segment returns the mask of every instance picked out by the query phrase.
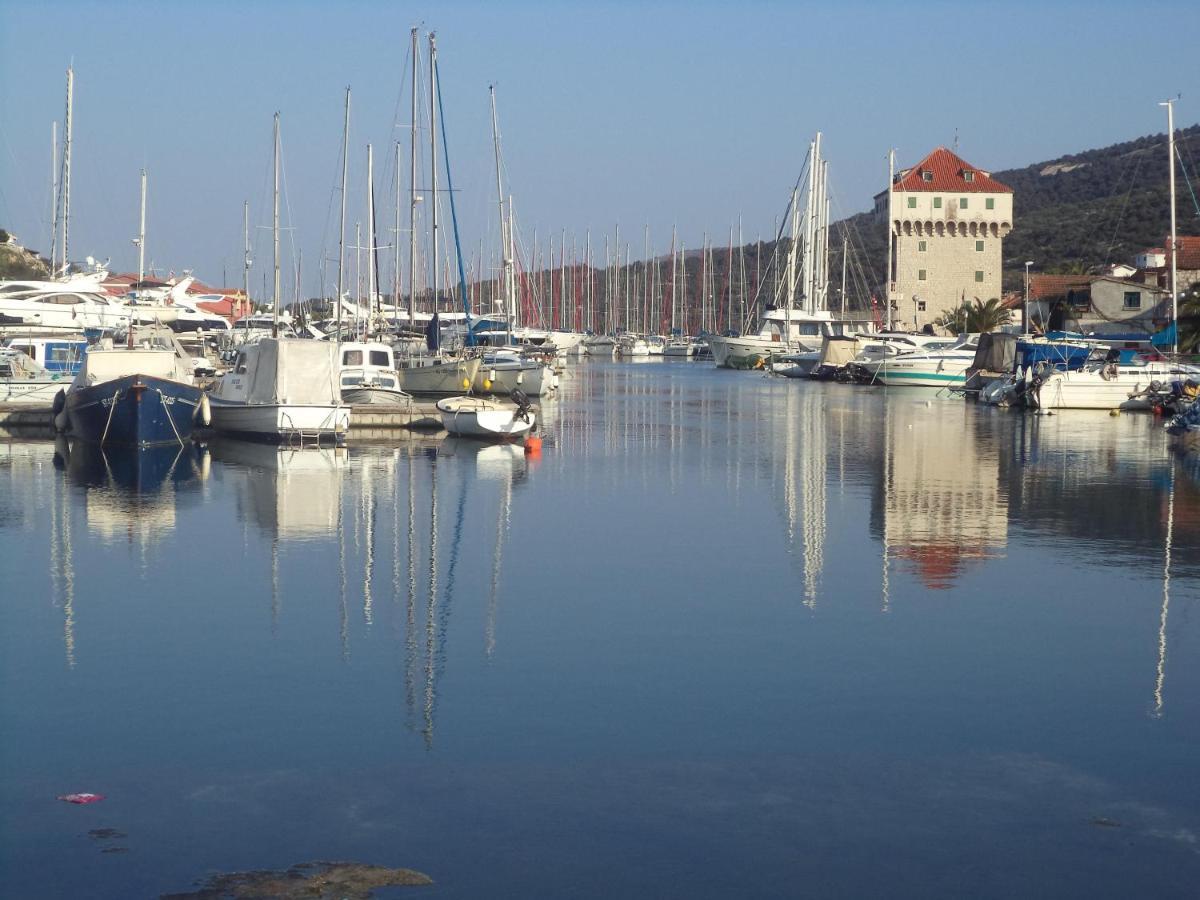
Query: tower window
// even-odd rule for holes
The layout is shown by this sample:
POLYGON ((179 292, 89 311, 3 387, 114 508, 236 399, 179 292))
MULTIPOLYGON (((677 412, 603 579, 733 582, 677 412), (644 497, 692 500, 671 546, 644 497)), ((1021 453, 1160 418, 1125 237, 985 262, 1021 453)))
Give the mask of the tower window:
POLYGON ((918 300, 917 303, 917 308, 918 312, 926 312, 926 301, 918 300))
POLYGON ((963 173, 964 180, 968 183, 972 183, 974 180, 974 172, 966 169, 963 173))
POLYGON ((927 252, 927 240, 920 240, 918 243, 918 252, 927 252))
POLYGON ((985 206, 987 210, 994 210, 995 206, 995 202, 994 198, 986 198, 985 202, 985 206))
POLYGON ((927 281, 927 270, 921 268, 918 272, 918 281, 927 281))
POLYGON ((917 205, 917 199, 914 195, 907 198, 907 208, 911 209, 915 209, 917 205))
POLYGON ((928 170, 922 170, 921 175, 924 182, 933 182, 933 175, 932 171, 928 170))
POLYGON ((968 198, 962 197, 960 200, 959 205, 960 209, 968 209, 968 198))
POLYGON ((983 282, 984 278, 984 272, 980 270, 975 270, 975 280, 978 284, 978 282, 983 282))
POLYGON ((978 239, 975 243, 975 247, 976 251, 980 252, 984 250, 984 241, 978 239))
POLYGON ((935 196, 933 199, 933 208, 938 209, 942 208, 942 198, 935 196))

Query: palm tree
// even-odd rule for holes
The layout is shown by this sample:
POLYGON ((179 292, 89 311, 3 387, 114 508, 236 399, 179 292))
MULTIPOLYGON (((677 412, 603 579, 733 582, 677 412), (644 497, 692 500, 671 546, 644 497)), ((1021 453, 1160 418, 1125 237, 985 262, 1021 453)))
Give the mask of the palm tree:
POLYGON ((1008 323, 1011 318, 1011 311, 1004 306, 999 298, 992 298, 985 302, 976 297, 973 304, 969 301, 964 301, 960 306, 945 313, 936 320, 935 324, 951 333, 958 334, 967 332, 978 333, 993 331, 1008 323))

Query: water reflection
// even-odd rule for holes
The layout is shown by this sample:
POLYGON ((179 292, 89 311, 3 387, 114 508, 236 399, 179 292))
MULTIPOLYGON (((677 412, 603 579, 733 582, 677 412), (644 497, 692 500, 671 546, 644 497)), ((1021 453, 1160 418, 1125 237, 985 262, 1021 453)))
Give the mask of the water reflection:
POLYGON ((881 521, 879 529, 883 546, 883 574, 881 580, 884 608, 889 607, 889 568, 892 557, 907 560, 924 586, 933 591, 951 588, 969 564, 1002 556, 1008 537, 1008 504, 1000 484, 999 448, 980 431, 981 421, 974 409, 956 401, 931 400, 926 392, 892 391, 884 411, 882 457, 872 518, 881 521))
POLYGON ((367 633, 382 624, 398 648, 407 725, 432 747, 437 714, 438 686, 447 665, 446 647, 455 603, 464 576, 476 581, 479 573, 467 568, 481 558, 473 551, 484 534, 490 546, 489 588, 484 625, 484 654, 495 653, 505 548, 510 527, 514 487, 529 478, 529 463, 519 445, 490 445, 468 440, 406 436, 400 445, 293 450, 229 440, 215 441, 210 452, 220 466, 219 479, 229 487, 239 519, 257 530, 270 544, 270 612, 273 629, 280 627, 285 598, 294 590, 286 576, 293 563, 288 550, 300 550, 307 563, 316 565, 331 552, 337 556, 324 571, 337 580, 338 636, 343 662, 350 663, 356 617, 367 633), (379 573, 390 573, 390 604, 387 582, 379 573))

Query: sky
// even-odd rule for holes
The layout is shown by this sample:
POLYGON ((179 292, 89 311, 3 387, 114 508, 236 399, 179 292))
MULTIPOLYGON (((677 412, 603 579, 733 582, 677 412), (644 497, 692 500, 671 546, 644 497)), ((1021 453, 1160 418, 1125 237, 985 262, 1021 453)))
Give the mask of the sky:
MULTIPOLYGON (((885 184, 889 147, 902 167, 957 139, 959 154, 982 169, 1001 170, 1166 130, 1160 100, 1177 95, 1176 127, 1200 122, 1200 65, 1193 40, 1200 29, 1200 3, 876 3, 542 2, 440 3, 0 2, 0 225, 39 251, 48 247, 51 226, 52 122, 63 132, 66 68, 75 70, 70 256, 109 259, 112 270, 136 272, 140 169, 148 169, 147 264, 159 274, 191 270, 210 284, 241 285, 243 202, 250 202, 254 295, 270 270, 272 116, 280 112, 283 162, 283 270, 294 272, 301 253, 304 295, 332 294, 336 266, 344 91, 352 87, 346 245, 354 246, 354 223, 366 221, 366 144, 374 145, 377 246, 394 242, 395 144, 402 143, 401 189, 408 190, 410 28, 420 27, 424 90, 428 30, 436 31, 446 137, 464 255, 494 258, 500 245, 488 85, 496 87, 505 176, 525 250, 565 236, 581 257, 590 230, 593 258, 602 264, 605 238, 642 257, 647 225, 654 254, 668 251, 673 226, 688 249, 708 238, 723 247, 738 226, 745 241, 773 236, 815 131, 822 131, 835 219, 866 209, 885 184)), ((427 109, 420 117, 420 187, 428 187, 427 109)), ((354 279, 354 250, 346 251, 346 281, 354 279)), ((383 249, 385 279, 390 283, 391 249, 383 249)))

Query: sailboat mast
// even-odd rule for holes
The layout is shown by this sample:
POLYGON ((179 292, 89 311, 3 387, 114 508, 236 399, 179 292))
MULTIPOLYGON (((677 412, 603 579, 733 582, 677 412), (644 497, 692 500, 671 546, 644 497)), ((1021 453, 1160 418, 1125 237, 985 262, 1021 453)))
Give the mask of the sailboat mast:
POLYGON ((894 167, 895 153, 894 149, 889 149, 888 158, 888 205, 886 278, 884 303, 885 307, 885 329, 890 331, 892 326, 891 317, 891 300, 894 264, 893 259, 894 252, 893 245, 894 240, 893 229, 893 214, 892 207, 894 187, 894 167))
POLYGON ((373 144, 367 143, 367 230, 368 290, 367 305, 368 313, 367 332, 371 331, 371 317, 375 311, 376 300, 375 259, 375 217, 373 191, 373 144))
POLYGON ((511 315, 512 299, 510 293, 510 270, 512 266, 509 249, 509 230, 505 209, 501 167, 500 139, 494 85, 489 85, 489 94, 492 120, 493 140, 501 246, 501 268, 500 277, 502 293, 501 306, 509 315, 509 324, 510 336, 513 325, 511 315))
POLYGON ((63 207, 61 223, 62 227, 62 243, 61 270, 65 272, 69 264, 68 254, 70 205, 71 166, 72 122, 73 98, 73 68, 69 67, 67 71, 67 82, 63 169, 63 207))
POLYGON ((144 167, 141 171, 140 212, 140 220, 139 235, 137 241, 139 251, 138 272, 139 288, 144 278, 144 252, 146 217, 147 175, 144 167))
POLYGON ((438 88, 436 70, 436 41, 435 34, 431 32, 428 37, 429 43, 430 68, 429 79, 430 101, 430 158, 432 174, 431 189, 432 294, 435 314, 437 310, 438 292, 438 231, 437 142, 437 94, 438 88))
POLYGON ((415 278, 417 189, 416 185, 417 169, 416 151, 417 147, 417 83, 419 59, 418 36, 418 29, 414 27, 411 31, 411 53, 412 59, 411 88, 410 145, 410 192, 409 295, 408 318, 410 327, 414 324, 415 314, 415 278))
POLYGON ((277 111, 274 115, 273 189, 273 306, 272 337, 278 337, 278 321, 280 313, 279 305, 280 301, 280 239, 279 188, 280 150, 279 131, 280 115, 277 111))
POLYGON ((401 204, 401 179, 400 175, 401 153, 401 146, 398 140, 395 144, 395 179, 396 183, 395 216, 393 247, 393 317, 398 317, 400 305, 400 285, 401 281, 400 260, 401 204))
POLYGON ((51 195, 51 240, 49 244, 50 248, 51 262, 52 268, 56 257, 58 237, 58 161, 57 138, 58 124, 56 120, 52 124, 51 184, 52 188, 51 195))
POLYGON ((1168 125, 1169 180, 1170 234, 1170 284, 1172 307, 1172 320, 1174 332, 1173 343, 1173 353, 1178 354, 1179 327, 1178 322, 1177 262, 1178 248, 1176 214, 1175 161, 1173 114, 1174 98, 1159 104, 1167 107, 1168 125))
POLYGON ((847 271, 848 253, 848 238, 844 223, 843 224, 843 241, 842 264, 841 287, 841 317, 845 321, 847 303, 846 296, 847 271))
POLYGON ((348 85, 345 92, 341 189, 338 270, 336 308, 336 320, 339 338, 340 338, 342 319, 342 304, 344 289, 344 249, 346 218, 346 203, 348 156, 348 147, 351 89, 348 85))
POLYGON ((248 201, 244 201, 243 217, 244 233, 243 287, 244 298, 249 306, 249 274, 252 262, 249 238, 249 222, 248 201))

